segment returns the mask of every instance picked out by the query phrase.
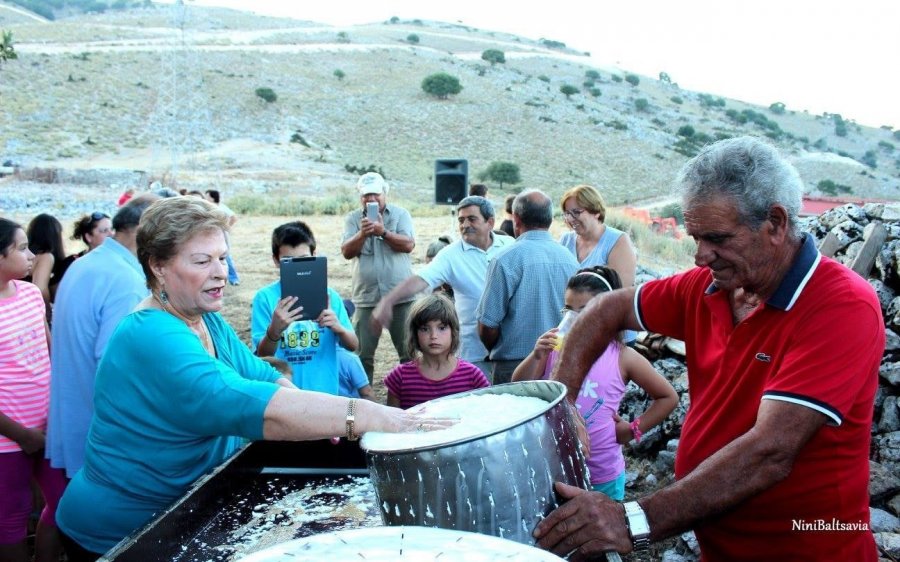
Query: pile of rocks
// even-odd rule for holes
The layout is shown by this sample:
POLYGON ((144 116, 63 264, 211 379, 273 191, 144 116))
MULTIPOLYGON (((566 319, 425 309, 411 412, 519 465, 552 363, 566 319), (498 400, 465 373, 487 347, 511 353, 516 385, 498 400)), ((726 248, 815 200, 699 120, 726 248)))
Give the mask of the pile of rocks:
MULTIPOLYGON (((884 228, 887 238, 875 256, 874 265, 866 276, 878 295, 884 317, 887 337, 873 417, 870 480, 872 528, 879 546, 892 559, 900 558, 900 458, 900 337, 900 214, 900 205, 870 204, 861 207, 853 204, 836 208, 819 216, 805 219, 801 228, 815 237, 819 246, 828 236, 830 256, 848 266, 855 264, 867 238, 879 224, 884 228)), ((662 357, 654 361, 655 368, 672 383, 680 397, 679 405, 661 426, 645 434, 640 444, 631 446, 627 485, 635 491, 647 491, 671 481, 682 421, 689 405, 687 371, 682 357, 672 352, 673 346, 652 346, 662 357)), ((699 551, 692 533, 685 533, 672 548, 661 553, 662 560, 669 562, 693 562, 699 559, 699 551)), ((632 382, 622 401, 621 415, 627 419, 645 410, 649 400, 632 382)))

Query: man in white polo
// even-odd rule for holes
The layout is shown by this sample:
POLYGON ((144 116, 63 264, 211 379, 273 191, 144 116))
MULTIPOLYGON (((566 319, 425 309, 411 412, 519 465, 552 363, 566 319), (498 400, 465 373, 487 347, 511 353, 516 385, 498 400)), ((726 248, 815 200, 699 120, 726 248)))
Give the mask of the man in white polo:
POLYGON ((485 276, 488 263, 500 249, 514 242, 513 238, 493 232, 495 216, 493 204, 482 196, 468 196, 457 204, 457 217, 461 238, 441 250, 428 265, 417 274, 408 278, 380 300, 373 313, 372 322, 378 326, 390 325, 394 304, 426 289, 433 289, 445 283, 452 287, 458 316, 460 321, 460 358, 474 364, 490 378, 491 369, 487 359, 487 350, 478 338, 475 312, 485 285, 485 276))

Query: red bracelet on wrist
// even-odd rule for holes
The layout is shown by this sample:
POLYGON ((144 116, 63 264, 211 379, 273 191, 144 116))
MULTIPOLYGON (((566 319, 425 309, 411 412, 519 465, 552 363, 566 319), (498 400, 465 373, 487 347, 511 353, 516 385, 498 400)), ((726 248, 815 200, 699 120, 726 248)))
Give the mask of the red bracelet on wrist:
POLYGON ((640 416, 630 423, 630 427, 633 434, 634 439, 635 443, 640 443, 642 435, 640 428, 640 416))

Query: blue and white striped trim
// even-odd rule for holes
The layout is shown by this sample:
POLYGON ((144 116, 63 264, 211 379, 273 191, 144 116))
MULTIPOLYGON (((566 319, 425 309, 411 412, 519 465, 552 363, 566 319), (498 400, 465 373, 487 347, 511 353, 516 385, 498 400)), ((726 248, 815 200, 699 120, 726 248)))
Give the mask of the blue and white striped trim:
POLYGON ((841 426, 843 419, 840 413, 828 404, 802 395, 792 393, 777 391, 766 391, 761 398, 765 399, 782 401, 800 405, 810 408, 823 414, 829 418, 830 422, 828 425, 841 426))

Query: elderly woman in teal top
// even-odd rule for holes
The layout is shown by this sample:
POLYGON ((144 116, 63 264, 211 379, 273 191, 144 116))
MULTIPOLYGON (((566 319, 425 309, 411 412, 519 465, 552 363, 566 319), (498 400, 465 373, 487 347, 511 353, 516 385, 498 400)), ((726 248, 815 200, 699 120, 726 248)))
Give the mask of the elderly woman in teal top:
MULTIPOLYGON (((637 260, 635 249, 627 233, 605 224, 606 210, 602 196, 594 187, 587 185, 578 185, 565 192, 561 200, 561 209, 566 223, 572 231, 561 236, 560 243, 572 252, 578 261, 581 268, 597 266, 608 266, 618 274, 623 287, 631 287, 634 283, 637 260)), ((624 343, 632 343, 635 338, 635 332, 627 331, 624 336, 624 343)))
POLYGON ((94 560, 183 495, 193 482, 232 455, 240 437, 252 439, 295 440, 324 438, 347 433, 350 438, 370 430, 398 432, 442 428, 451 422, 361 401, 298 390, 270 366, 253 355, 219 314, 227 278, 225 230, 228 218, 208 202, 192 196, 158 200, 142 216, 137 236, 138 256, 152 293, 121 321, 111 338, 97 370, 94 414, 86 448, 85 464, 68 486, 56 514, 70 561, 94 560))

